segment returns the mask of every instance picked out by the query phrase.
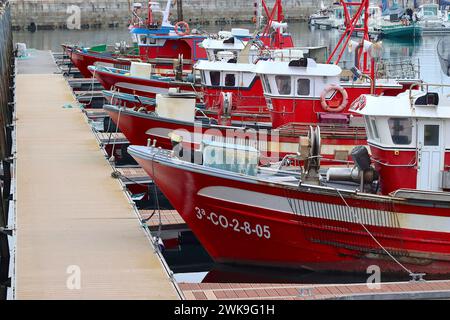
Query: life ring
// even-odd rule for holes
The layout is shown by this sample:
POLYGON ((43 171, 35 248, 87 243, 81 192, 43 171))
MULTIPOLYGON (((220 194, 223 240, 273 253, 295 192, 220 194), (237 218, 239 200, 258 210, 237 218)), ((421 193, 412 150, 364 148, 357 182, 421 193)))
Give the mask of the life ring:
POLYGON ((184 36, 189 34, 190 32, 190 28, 188 23, 184 21, 180 21, 178 22, 177 22, 174 28, 176 34, 180 36, 184 36), (183 30, 185 31, 182 31, 183 30))
POLYGON ((348 103, 348 94, 346 90, 340 86, 335 84, 334 84, 327 86, 322 93, 320 98, 321 100, 321 105, 324 110, 330 112, 338 113, 344 110, 348 103), (327 94, 331 92, 332 91, 336 91, 340 92, 343 98, 342 103, 338 106, 337 107, 331 106, 327 103, 327 94))

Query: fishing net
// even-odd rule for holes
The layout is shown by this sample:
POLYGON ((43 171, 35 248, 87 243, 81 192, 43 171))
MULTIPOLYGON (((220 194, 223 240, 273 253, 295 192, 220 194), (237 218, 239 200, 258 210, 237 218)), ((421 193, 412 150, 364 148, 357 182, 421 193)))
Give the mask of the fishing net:
POLYGON ((437 51, 442 70, 445 75, 450 76, 450 37, 447 37, 440 40, 437 47, 437 51))

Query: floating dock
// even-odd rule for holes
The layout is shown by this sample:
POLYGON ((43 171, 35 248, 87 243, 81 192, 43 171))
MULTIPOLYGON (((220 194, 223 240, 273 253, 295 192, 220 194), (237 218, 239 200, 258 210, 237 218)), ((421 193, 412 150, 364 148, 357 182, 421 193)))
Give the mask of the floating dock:
POLYGON ((182 296, 169 274, 169 270, 157 251, 152 246, 152 242, 137 218, 137 212, 130 199, 126 196, 120 183, 111 177, 112 169, 101 151, 83 112, 80 108, 64 77, 59 74, 50 52, 36 52, 33 59, 19 61, 18 68, 16 96, 17 102, 17 185, 15 271, 12 287, 15 299, 176 299, 182 296))
POLYGON ((218 283, 204 284, 179 284, 187 300, 246 300, 250 299, 255 300, 384 300, 427 299, 450 299, 450 281, 425 281, 423 282, 408 282, 386 283, 380 284, 379 287, 370 287, 366 284, 341 284, 319 285, 315 284, 307 285, 283 284, 222 284, 218 283))
POLYGON ((16 190, 14 258, 11 299, 177 299, 200 300, 318 300, 450 299, 450 281, 437 281, 384 283, 374 288, 364 284, 261 284, 239 283, 176 283, 157 246, 153 244, 150 232, 166 231, 172 235, 189 230, 181 216, 174 210, 138 210, 126 188, 135 185, 152 186, 152 181, 140 167, 115 167, 108 160, 108 148, 116 148, 129 143, 121 132, 102 133, 90 126, 94 121, 108 116, 101 109, 82 109, 67 81, 56 66, 51 53, 34 51, 33 59, 19 61, 16 96, 16 190))

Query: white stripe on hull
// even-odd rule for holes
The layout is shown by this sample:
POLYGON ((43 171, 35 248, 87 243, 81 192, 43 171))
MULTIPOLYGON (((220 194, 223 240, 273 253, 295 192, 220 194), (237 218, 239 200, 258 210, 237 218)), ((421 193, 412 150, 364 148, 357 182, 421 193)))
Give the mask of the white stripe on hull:
MULTIPOLYGON (((296 154, 298 151, 298 143, 281 142, 262 140, 247 139, 238 137, 232 136, 229 137, 218 135, 221 132, 217 129, 212 128, 210 132, 217 132, 217 134, 208 134, 208 131, 203 135, 198 128, 194 134, 184 129, 175 130, 164 128, 151 128, 146 133, 155 137, 159 137, 168 138, 170 133, 174 133, 183 138, 183 142, 199 145, 204 141, 215 141, 221 143, 233 144, 250 146, 255 148, 261 152, 265 152, 289 154, 296 154)), ((336 151, 347 151, 350 155, 350 153, 356 145, 322 145, 321 152, 324 155, 334 155, 336 151)))
POLYGON ((372 226, 407 229, 411 230, 435 232, 450 233, 450 217, 429 216, 416 214, 400 213, 354 207, 352 211, 347 206, 301 200, 228 187, 220 186, 202 188, 198 193, 199 196, 215 199, 231 203, 244 205, 256 208, 265 209, 308 217, 351 223, 362 223, 368 226, 372 226))

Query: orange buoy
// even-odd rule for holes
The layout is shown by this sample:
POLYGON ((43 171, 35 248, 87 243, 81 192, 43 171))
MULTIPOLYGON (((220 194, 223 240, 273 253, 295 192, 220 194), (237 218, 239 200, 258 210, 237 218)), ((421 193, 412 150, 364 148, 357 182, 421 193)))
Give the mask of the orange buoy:
POLYGON ((184 21, 181 21, 177 22, 174 28, 175 29, 175 33, 180 36, 184 36, 189 34, 190 32, 190 28, 188 23, 184 21))
POLYGON ((344 110, 348 103, 348 94, 346 90, 340 86, 335 84, 331 84, 325 88, 321 95, 321 102, 322 108, 326 111, 336 113, 340 112, 344 110), (332 91, 336 91, 340 92, 343 97, 343 101, 340 105, 336 107, 330 106, 327 102, 326 98, 327 94, 331 92, 332 91))

